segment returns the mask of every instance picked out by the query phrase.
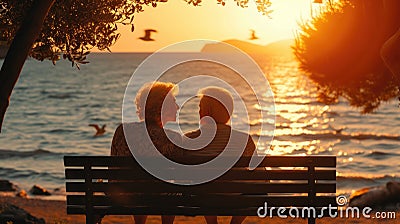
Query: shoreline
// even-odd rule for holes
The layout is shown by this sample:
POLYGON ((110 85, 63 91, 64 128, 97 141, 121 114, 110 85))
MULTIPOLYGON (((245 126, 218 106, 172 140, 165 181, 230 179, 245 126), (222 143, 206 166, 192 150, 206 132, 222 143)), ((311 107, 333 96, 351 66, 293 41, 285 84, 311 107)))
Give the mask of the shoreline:
MULTIPOLYGON (((35 217, 45 219, 46 223, 55 224, 66 223, 81 224, 85 223, 85 215, 66 215, 66 202, 59 200, 26 199, 17 197, 4 196, 0 196, 0 204, 7 203, 17 206, 25 210, 35 217)), ((333 218, 328 217, 317 219, 317 222, 321 224, 340 223, 362 223, 371 224, 380 222, 390 224, 394 224, 399 223, 400 215, 400 211, 396 211, 396 219, 379 219, 372 218, 375 213, 371 213, 371 218, 333 218)), ((295 218, 287 218, 285 219, 277 217, 269 218, 247 217, 243 223, 244 224, 267 223, 271 223, 271 221, 278 224, 291 223, 307 223, 307 219, 295 218)), ((133 223, 133 220, 131 216, 116 216, 106 216, 103 220, 102 224, 123 223, 133 223)), ((177 216, 174 223, 179 224, 192 224, 205 223, 204 218, 200 216, 193 217, 177 216)), ((149 216, 146 224, 154 224, 161 223, 161 219, 160 216, 149 216)), ((219 223, 229 223, 230 217, 218 217, 219 223)))

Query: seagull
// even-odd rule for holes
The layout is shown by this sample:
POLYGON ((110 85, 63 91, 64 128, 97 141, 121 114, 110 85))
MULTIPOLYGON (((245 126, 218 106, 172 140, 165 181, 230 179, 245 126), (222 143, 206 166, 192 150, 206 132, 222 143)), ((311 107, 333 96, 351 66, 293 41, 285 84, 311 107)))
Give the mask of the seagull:
POLYGON ((334 134, 341 134, 344 129, 346 129, 346 127, 342 127, 337 129, 330 125, 329 126, 334 132, 334 134))
POLYGON ((89 124, 89 126, 91 126, 95 128, 96 130, 96 134, 93 136, 96 137, 103 135, 106 131, 105 130, 106 125, 104 124, 101 128, 96 124, 89 124))
POLYGON ((255 34, 255 30, 251 30, 253 29, 249 30, 251 31, 251 37, 248 39, 253 40, 259 39, 255 34))
POLYGON ((145 31, 145 35, 144 37, 140 37, 138 38, 144 41, 156 41, 149 36, 151 36, 151 32, 157 32, 156 30, 152 29, 146 29, 145 31))

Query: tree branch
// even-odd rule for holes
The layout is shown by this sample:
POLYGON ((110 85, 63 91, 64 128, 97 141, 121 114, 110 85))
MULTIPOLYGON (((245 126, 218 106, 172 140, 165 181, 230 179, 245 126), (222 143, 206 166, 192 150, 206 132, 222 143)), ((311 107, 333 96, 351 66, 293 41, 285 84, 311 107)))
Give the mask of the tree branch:
POLYGON ((35 41, 40 33, 43 23, 49 11, 55 0, 35 0, 32 5, 14 38, 11 44, 7 54, 0 71, 0 133, 6 110, 7 110, 11 94, 14 87, 18 79, 23 66, 28 55, 35 41))

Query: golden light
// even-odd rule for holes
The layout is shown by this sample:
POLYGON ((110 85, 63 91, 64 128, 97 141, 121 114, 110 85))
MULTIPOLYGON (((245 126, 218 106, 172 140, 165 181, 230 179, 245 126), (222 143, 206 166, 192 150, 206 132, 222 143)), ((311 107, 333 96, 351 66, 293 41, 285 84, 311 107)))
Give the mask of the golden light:
POLYGON ((115 46, 111 47, 114 52, 122 52, 143 51, 147 52, 154 51, 171 44, 182 41, 194 39, 206 39, 221 40, 236 39, 250 42, 256 44, 265 45, 272 42, 284 39, 293 39, 297 29, 299 21, 309 19, 311 15, 311 0, 273 0, 271 8, 273 11, 269 17, 261 14, 257 10, 256 5, 253 1, 249 1, 248 8, 243 8, 236 6, 235 1, 227 2, 225 6, 218 5, 213 1, 204 1, 201 6, 197 7, 189 6, 183 1, 176 1, 160 4, 156 8, 146 7, 144 12, 138 13, 135 17, 135 30, 132 34, 129 27, 119 27, 122 35, 115 46), (158 31, 154 37, 157 41, 147 42, 143 42, 137 38, 142 34, 144 29, 150 29, 150 28, 158 31), (259 39, 255 40, 249 40, 251 34, 250 30, 254 30, 259 39))

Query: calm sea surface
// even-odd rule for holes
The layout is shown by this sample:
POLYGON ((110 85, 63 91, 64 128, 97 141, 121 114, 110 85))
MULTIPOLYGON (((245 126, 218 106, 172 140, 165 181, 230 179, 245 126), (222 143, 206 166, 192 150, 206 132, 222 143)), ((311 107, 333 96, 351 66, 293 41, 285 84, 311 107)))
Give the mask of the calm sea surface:
MULTIPOLYGON (((63 61, 54 66, 49 62, 39 62, 35 60, 27 60, 11 99, 11 104, 7 112, 0 139, 0 179, 7 179, 18 185, 22 189, 28 190, 33 184, 38 184, 59 195, 64 193, 64 168, 62 159, 64 155, 108 155, 114 130, 121 121, 122 102, 126 86, 134 71, 149 54, 93 54, 89 56, 90 64, 81 66, 81 70, 71 67, 70 63, 63 61), (100 137, 93 137, 95 130, 87 125, 92 123, 108 125, 106 134, 100 137)), ((276 128, 270 154, 299 155, 313 154, 318 155, 336 155, 338 159, 338 193, 347 192, 362 187, 379 185, 391 180, 400 181, 400 109, 397 101, 386 102, 374 114, 362 115, 343 100, 331 107, 316 102, 316 87, 298 71, 296 62, 292 58, 271 57, 259 60, 259 64, 269 81, 274 94, 276 117, 276 128)), ((208 62, 194 62, 184 64, 171 69, 163 75, 162 80, 177 81, 191 75, 220 74, 220 78, 226 80, 237 89, 248 107, 250 119, 243 119, 241 110, 235 116, 234 122, 239 128, 249 126, 251 134, 255 140, 264 135, 272 135, 272 133, 260 131, 261 123, 273 125, 272 115, 259 120, 256 115, 261 111, 267 111, 272 108, 260 107, 242 85, 230 73, 229 69, 208 62)), ((196 128, 198 123, 197 102, 194 98, 184 105, 179 115, 182 131, 188 131, 196 128)), ((259 142, 259 150, 265 150, 266 142, 259 142)), ((177 100, 185 96, 185 89, 181 89, 177 100)), ((271 103, 271 96, 265 93, 265 101, 271 103)), ((189 88, 197 88, 196 83, 189 84, 189 88)), ((263 88, 263 84, 254 88, 263 88)), ((148 67, 146 72, 153 72, 148 67)), ((171 53, 169 57, 178 56, 171 53)))

